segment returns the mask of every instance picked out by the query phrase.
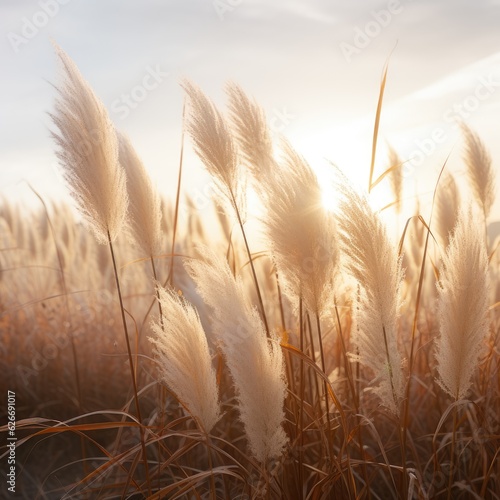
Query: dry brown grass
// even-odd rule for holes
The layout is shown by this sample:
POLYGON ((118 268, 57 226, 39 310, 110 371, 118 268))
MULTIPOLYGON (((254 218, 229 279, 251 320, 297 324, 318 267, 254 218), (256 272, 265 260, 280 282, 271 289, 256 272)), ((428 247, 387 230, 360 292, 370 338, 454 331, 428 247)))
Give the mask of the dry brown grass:
MULTIPOLYGON (((296 181, 302 169, 315 194, 316 184, 305 161, 290 149, 283 159, 274 155, 262 110, 235 85, 229 87, 232 126, 198 88, 183 84, 192 101, 187 125, 199 154, 218 183, 226 213, 217 212, 221 230, 203 228, 207 214, 198 212, 191 201, 188 220, 164 202, 153 216, 154 243, 131 245, 123 233, 114 235, 113 247, 118 269, 115 277, 109 249, 98 243, 67 207, 51 205, 29 213, 4 201, 0 206, 0 362, 2 394, 14 390, 17 402, 17 491, 22 498, 305 498, 498 498, 500 487, 500 349, 500 256, 495 242, 482 252, 483 260, 471 258, 484 243, 482 214, 476 232, 460 230, 445 250, 456 205, 438 212, 441 241, 433 239, 435 223, 416 216, 407 222, 399 248, 388 236, 379 215, 344 180, 339 180, 344 199, 337 214, 324 214, 314 195, 301 197, 296 181), (301 225, 286 246, 286 231, 279 232, 280 259, 270 230, 267 251, 253 255, 243 213, 245 191, 239 144, 248 170, 286 177, 282 191, 278 187, 261 198, 276 219, 293 225, 293 208, 301 225), (460 375, 463 350, 452 351, 454 328, 443 329, 443 321, 456 322, 466 330, 473 313, 475 348, 462 390, 452 390, 443 370, 444 359, 460 375), (154 274, 163 287, 169 283, 175 292, 159 292, 163 309, 158 309, 154 274), (322 233, 339 225, 340 247, 327 248, 333 237, 322 233), (132 364, 123 341, 122 311, 130 342, 132 364), (482 289, 453 288, 465 276, 482 289), (476 280, 481 270, 491 283, 489 291, 476 280), (161 348, 156 355, 147 337, 160 338, 161 348), (435 344, 441 330, 451 347, 435 344), (484 308, 475 311, 467 308, 479 297, 484 308), (121 285, 122 309, 116 294, 116 278, 121 285), (310 269, 330 274, 311 279, 310 269)), ((147 211, 147 203, 137 205, 136 225, 147 211)), ((384 174, 375 180, 370 172, 370 188, 376 189, 384 174)), ((6 415, 1 415, 0 432, 6 433, 6 415)), ((440 183, 436 189, 446 191, 449 185, 440 183)))

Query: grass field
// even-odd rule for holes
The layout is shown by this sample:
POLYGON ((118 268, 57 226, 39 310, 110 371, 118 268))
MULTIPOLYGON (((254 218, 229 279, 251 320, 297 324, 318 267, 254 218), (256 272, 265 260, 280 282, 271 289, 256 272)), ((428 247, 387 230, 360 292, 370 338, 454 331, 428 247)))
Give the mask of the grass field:
MULTIPOLYGON (((272 136, 263 110, 236 83, 226 86, 228 109, 220 111, 195 83, 181 82, 186 94, 185 147, 193 147, 212 178, 215 203, 210 225, 192 200, 184 198, 181 150, 177 199, 164 200, 153 185, 130 140, 115 129, 101 103, 69 57, 56 46, 63 74, 52 115, 54 144, 77 209, 34 196, 41 208, 29 211, 6 200, 0 204, 0 360, 2 376, 1 467, 8 472, 9 457, 15 456, 15 498, 219 498, 223 499, 418 498, 500 498, 500 257, 499 240, 488 237, 488 222, 494 221, 495 177, 486 144, 462 122, 463 159, 470 191, 461 193, 446 163, 435 187, 431 216, 424 219, 418 211, 401 225, 396 240, 385 224, 387 213, 396 220, 404 200, 403 160, 391 149, 385 173, 376 177, 373 160, 366 179, 371 191, 387 182, 393 197, 380 213, 333 164, 336 208, 327 210, 315 171, 287 140, 272 136), (266 250, 257 252, 254 233, 248 230, 247 189, 255 191, 263 215, 257 223, 266 250), (14 456, 4 444, 9 436, 17 438, 14 456)), ((385 81, 384 77, 375 118, 374 156, 385 81)))

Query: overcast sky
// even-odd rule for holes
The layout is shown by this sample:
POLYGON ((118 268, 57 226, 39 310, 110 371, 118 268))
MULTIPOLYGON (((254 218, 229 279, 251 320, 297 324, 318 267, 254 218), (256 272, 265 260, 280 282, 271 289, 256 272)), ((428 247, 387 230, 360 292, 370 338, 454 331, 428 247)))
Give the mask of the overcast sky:
MULTIPOLYGON (((423 194, 425 203, 445 157, 452 151, 449 167, 461 180, 465 177, 455 119, 462 118, 479 133, 490 150, 497 169, 500 165, 500 2, 496 0, 422 0, 310 1, 284 0, 267 1, 249 0, 37 0, 4 0, 0 3, 1 45, 0 192, 19 198, 29 195, 24 180, 28 181, 45 196, 55 198, 67 196, 57 172, 53 144, 49 136, 50 120, 46 112, 52 111, 55 92, 51 84, 60 82, 51 37, 70 55, 106 106, 118 129, 127 132, 161 192, 173 197, 177 173, 181 132, 182 93, 178 81, 185 76, 193 80, 220 105, 224 107, 223 83, 234 79, 265 108, 275 133, 283 133, 320 170, 328 157, 360 181, 367 182, 373 124, 382 69, 390 55, 389 72, 381 124, 379 168, 384 166, 386 140, 407 162, 405 188, 408 208, 413 206, 415 193, 423 194)), ((192 195, 202 191, 208 179, 187 144, 185 190, 192 195)), ((500 195, 491 218, 500 219, 500 195)), ((381 197, 388 196, 382 185, 381 197)))

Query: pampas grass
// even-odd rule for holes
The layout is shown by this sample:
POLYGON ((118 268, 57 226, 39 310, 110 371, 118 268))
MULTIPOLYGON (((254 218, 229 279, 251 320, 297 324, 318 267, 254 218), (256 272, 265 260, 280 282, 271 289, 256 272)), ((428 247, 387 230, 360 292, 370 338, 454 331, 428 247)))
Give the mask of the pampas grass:
MULTIPOLYGON (((226 87, 226 92, 229 98, 229 106, 231 121, 240 152, 257 185, 259 185, 259 179, 270 179, 274 174, 273 169, 275 165, 273 153, 273 145, 270 131, 267 125, 266 117, 262 108, 244 92, 242 88, 234 82, 229 82, 226 87)), ((265 194, 266 190, 257 189, 258 195, 265 194)))
POLYGON ((464 157, 467 168, 467 174, 475 199, 482 210, 486 225, 486 220, 490 213, 495 197, 495 175, 490 156, 485 146, 477 134, 469 128, 466 124, 462 123, 461 128, 465 141, 464 157))
POLYGON ((204 431, 209 433, 220 417, 216 376, 209 351, 207 340, 196 310, 173 290, 168 290, 158 285, 158 294, 163 310, 169 312, 168 321, 153 324, 153 330, 157 337, 149 340, 154 344, 159 363, 160 377, 165 383, 176 395, 179 400, 196 420, 204 431))
POLYGON ((481 227, 477 223, 470 207, 461 211, 447 250, 443 257, 438 288, 439 298, 437 316, 439 320, 439 336, 436 355, 440 384, 444 390, 457 400, 465 398, 472 382, 472 377, 477 368, 480 354, 484 348, 484 344, 488 331, 488 299, 489 295, 488 258, 481 227))
POLYGON ((182 85, 188 96, 191 110, 186 127, 193 140, 195 150, 215 182, 215 200, 221 207, 228 206, 233 208, 229 212, 231 216, 235 216, 239 224, 244 241, 257 294, 261 313, 267 335, 269 336, 269 328, 259 284, 250 248, 244 227, 246 219, 246 184, 239 164, 239 160, 235 144, 228 124, 225 118, 206 95, 196 86, 185 79, 182 85))
POLYGON ((213 311, 213 331, 224 353, 236 389, 241 419, 243 421, 250 449, 254 457, 265 465, 269 459, 281 457, 287 439, 283 428, 284 418, 283 408, 286 391, 283 356, 277 339, 268 340, 263 324, 255 307, 251 305, 244 291, 242 280, 234 278, 227 263, 212 253, 208 249, 204 249, 204 260, 192 260, 186 262, 186 268, 196 282, 197 288, 204 301, 213 311))
POLYGON ((154 187, 144 166, 127 136, 119 133, 119 160, 126 173, 129 204, 128 223, 133 239, 146 256, 151 257, 159 255, 161 244, 161 221, 162 217, 161 204, 161 199, 157 191, 154 187))
MULTIPOLYGON (((141 425, 142 421, 137 385, 136 368, 133 361, 123 299, 113 243, 124 224, 128 202, 125 172, 119 163, 118 140, 115 130, 102 103, 98 99, 83 78, 75 64, 56 44, 56 51, 63 65, 64 71, 64 84, 58 90, 60 96, 55 105, 56 111, 51 116, 60 132, 51 134, 60 148, 57 154, 64 168, 64 176, 80 211, 99 242, 108 244, 112 261, 124 332, 137 416, 141 425)), ((144 438, 144 429, 140 427, 143 463, 148 481, 148 489, 151 493, 149 481, 149 469, 144 438)))
POLYGON ((295 151, 288 142, 283 141, 283 160, 274 177, 261 184, 260 189, 266 192, 268 201, 267 210, 263 223, 277 269, 285 284, 284 289, 294 301, 303 300, 308 310, 314 314, 321 314, 332 299, 333 292, 332 283, 334 279, 338 257, 336 228, 332 213, 325 210, 322 201, 322 192, 315 174, 304 158, 295 151))
POLYGON ((454 178, 448 171, 444 176, 442 182, 438 188, 436 199, 436 209, 437 231, 445 248, 448 245, 455 229, 460 209, 460 194, 454 178))
POLYGON ((339 206, 339 214, 338 221, 341 246, 344 253, 346 270, 356 279, 358 286, 353 313, 355 323, 354 328, 353 341, 357 347, 355 358, 374 372, 375 377, 371 384, 373 390, 379 397, 383 405, 393 413, 398 414, 405 383, 402 367, 402 362, 397 340, 398 328, 398 320, 401 304, 401 287, 403 276, 400 260, 394 246, 389 240, 386 229, 380 219, 373 211, 366 198, 358 194, 343 176, 338 187, 343 196, 339 206))
POLYGON ((233 208, 235 214, 243 221, 245 220, 245 199, 244 184, 239 165, 237 151, 227 121, 214 104, 198 87, 185 79, 182 86, 189 98, 189 111, 186 128, 193 141, 195 151, 202 161, 215 182, 215 201, 223 207, 229 206, 233 208))
MULTIPOLYGON (((325 212, 314 168, 289 142, 275 150, 263 110, 235 84, 228 85, 229 119, 194 85, 185 82, 189 113, 185 123, 195 149, 217 187, 219 227, 212 227, 188 197, 186 219, 180 213, 182 167, 175 204, 160 201, 129 139, 118 139, 104 108, 69 58, 57 48, 66 80, 59 88, 54 120, 57 151, 78 206, 92 232, 64 205, 47 203, 32 189, 40 210, 0 203, 0 368, 5 386, 16 393, 16 478, 19 495, 28 498, 246 498, 250 499, 343 498, 494 498, 500 490, 499 454, 500 360, 498 349, 499 309, 494 291, 499 289, 499 247, 492 246, 488 260, 481 230, 487 212, 494 217, 488 186, 479 183, 492 175, 476 138, 471 143, 481 167, 472 162, 480 210, 457 212, 459 189, 449 180, 439 183, 435 197, 437 220, 413 215, 401 233, 398 253, 379 215, 340 173, 336 187, 341 206, 336 213, 325 212), (256 229, 264 233, 258 254, 250 251, 257 233, 245 231, 245 174, 250 174, 262 205, 256 229), (124 222, 158 276, 155 302, 150 271, 139 260, 122 227, 124 222), (162 240, 171 241, 172 258, 163 259, 162 240), (174 255, 184 258, 175 269, 176 292, 171 287, 174 255), (436 232, 443 244, 428 251, 436 232), (150 317, 157 301, 160 317, 150 317), (236 217, 242 237, 232 229, 236 217), (125 333, 127 352, 118 340, 125 333), (321 367, 318 362, 316 338, 320 347, 321 367), (411 267, 403 274, 402 262, 411 267)), ((370 190, 398 169, 387 170, 373 182, 374 155, 382 106, 379 98, 370 170, 370 190)), ((0 408, 0 432, 9 434, 4 406, 0 408)), ((403 202, 400 183, 394 184, 394 199, 403 202)), ((8 448, 0 448, 0 460, 7 460, 8 448)))
POLYGON ((395 199, 395 205, 396 213, 400 214, 402 209, 403 187, 403 163, 396 150, 392 146, 388 146, 388 162, 389 164, 388 168, 392 169, 389 175, 389 180, 391 189, 395 199))
POLYGON ((55 111, 50 116, 59 131, 51 133, 58 147, 57 155, 63 168, 64 175, 79 210, 100 243, 107 243, 108 239, 115 240, 124 223, 128 201, 126 189, 126 180, 124 171, 119 163, 118 152, 118 142, 115 129, 104 106, 84 79, 75 64, 61 48, 55 45, 56 52, 62 65, 64 82, 57 89, 59 96, 55 104, 55 111))

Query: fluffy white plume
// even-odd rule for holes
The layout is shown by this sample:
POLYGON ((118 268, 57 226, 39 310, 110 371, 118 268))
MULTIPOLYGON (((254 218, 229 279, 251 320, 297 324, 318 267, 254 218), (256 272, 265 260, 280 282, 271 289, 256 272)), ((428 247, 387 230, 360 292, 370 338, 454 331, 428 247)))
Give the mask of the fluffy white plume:
POLYGON ((167 318, 161 323, 153 323, 153 330, 157 337, 148 339, 156 346, 155 352, 159 361, 161 378, 176 395, 180 401, 206 432, 210 432, 220 416, 220 409, 218 401, 218 391, 215 371, 213 367, 206 337, 197 312, 193 307, 172 290, 167 290, 158 285, 159 300, 167 318))
POLYGON ((304 158, 297 153, 286 141, 283 145, 284 156, 283 161, 277 169, 277 175, 262 183, 261 189, 268 194, 267 212, 263 221, 279 274, 285 280, 285 290, 294 300, 302 297, 309 312, 318 314, 323 311, 331 297, 332 287, 338 257, 336 229, 333 214, 325 210, 322 201, 322 192, 315 174, 304 158))
POLYGON ((454 229, 456 225, 460 208, 460 195, 455 181, 452 175, 447 172, 438 188, 436 199, 436 217, 438 233, 445 247, 448 245, 454 229))
POLYGON ((108 242, 108 235, 114 241, 124 222, 128 203, 125 172, 118 162, 118 142, 115 130, 104 106, 84 79, 75 64, 63 50, 56 45, 55 50, 63 66, 64 82, 57 89, 59 96, 56 101, 54 113, 49 115, 60 131, 51 133, 59 148, 57 155, 64 170, 64 177, 72 191, 72 195, 76 200, 78 208, 100 243, 108 242))
POLYGON ((154 256, 159 254, 161 242, 161 220, 162 216, 161 199, 157 191, 154 187, 143 164, 139 158, 128 137, 119 133, 119 157, 120 163, 126 171, 129 202, 129 225, 131 233, 136 243, 147 256, 154 256))
POLYGON ((437 344, 436 360, 437 358, 440 382, 445 391, 458 400, 464 398, 471 385, 473 374, 477 367, 478 361, 488 330, 488 297, 489 293, 488 260, 481 223, 473 215, 471 208, 462 210, 449 245, 442 261, 438 291, 439 296, 437 317, 440 323, 440 334, 437 344))
POLYGON ((404 378, 400 353, 397 342, 397 325, 400 308, 401 296, 400 290, 403 277, 400 258, 388 237, 385 227, 380 219, 373 211, 366 198, 358 194, 344 176, 338 187, 343 196, 340 206, 338 221, 342 250, 348 272, 357 280, 359 286, 353 312, 355 322, 353 340, 358 349, 359 361, 374 371, 375 378, 372 382, 374 390, 386 407, 397 414, 404 391, 404 378))
POLYGON ((229 204, 243 220, 245 212, 244 184, 242 174, 239 167, 237 151, 227 122, 211 100, 194 84, 186 80, 182 85, 189 98, 190 112, 187 117, 186 128, 193 141, 195 151, 204 164, 207 170, 214 180, 214 187, 215 201, 224 208, 229 204))
POLYGON ((185 263, 187 269, 195 281, 200 294, 213 311, 213 331, 222 348, 235 385, 241 418, 244 424, 251 452, 262 463, 281 454, 286 442, 286 436, 283 428, 284 414, 283 408, 286 391, 283 356, 279 342, 267 339, 264 327, 257 310, 248 300, 243 290, 242 281, 234 278, 227 263, 206 249, 205 260, 193 260, 185 263))
POLYGON ((464 124, 460 124, 465 140, 465 145, 464 158, 466 163, 469 182, 477 202, 482 209, 486 219, 489 214, 495 198, 495 173, 492 165, 491 158, 485 146, 477 134, 464 124))

